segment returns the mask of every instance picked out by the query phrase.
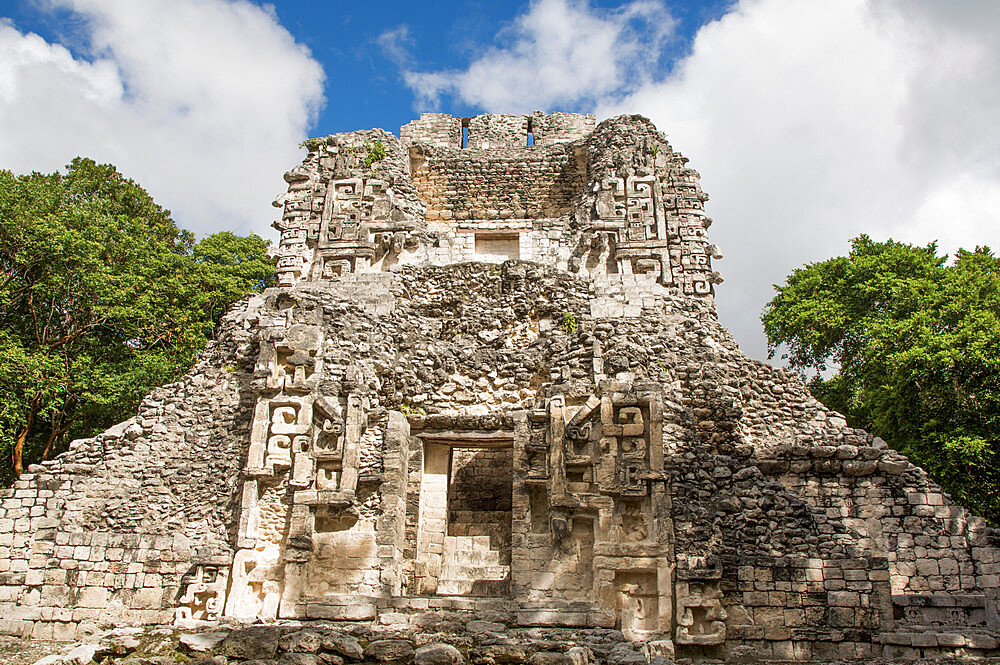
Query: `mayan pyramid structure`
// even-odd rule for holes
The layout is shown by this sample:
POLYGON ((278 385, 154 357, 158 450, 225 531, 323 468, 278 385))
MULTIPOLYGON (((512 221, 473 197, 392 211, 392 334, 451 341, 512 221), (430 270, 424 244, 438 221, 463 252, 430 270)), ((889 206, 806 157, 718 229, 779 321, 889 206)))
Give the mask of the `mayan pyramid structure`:
POLYGON ((395 135, 377 128, 313 139, 303 162, 285 175, 276 286, 239 302, 223 319, 218 335, 184 379, 151 392, 133 418, 31 469, 10 489, 0 490, 0 633, 69 640, 99 624, 150 625, 205 621, 386 623, 436 611, 487 617, 509 627, 617 631, 655 658, 805 660, 998 655, 999 534, 944 494, 919 467, 812 398, 795 374, 746 357, 717 318, 713 297, 721 282, 698 174, 647 119, 624 115, 596 124, 593 115, 536 113, 532 115, 422 116, 395 135))

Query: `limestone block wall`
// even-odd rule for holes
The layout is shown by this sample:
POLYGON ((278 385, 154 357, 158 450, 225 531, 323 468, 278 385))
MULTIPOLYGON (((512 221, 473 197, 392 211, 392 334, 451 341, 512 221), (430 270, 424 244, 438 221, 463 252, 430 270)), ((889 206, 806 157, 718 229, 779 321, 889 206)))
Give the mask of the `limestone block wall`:
POLYGON ((985 522, 954 503, 926 478, 923 472, 892 451, 883 448, 846 446, 819 446, 778 451, 778 457, 763 461, 760 466, 783 485, 846 526, 857 550, 887 558, 893 594, 947 593, 954 594, 997 588, 998 565, 989 548, 988 528, 985 522))
POLYGON ((455 511, 511 511, 511 489, 513 469, 512 452, 510 448, 488 449, 464 448, 453 451, 451 475, 451 492, 449 498, 449 509, 455 511))
POLYGON ((543 146, 585 139, 595 128, 595 115, 557 112, 549 114, 536 110, 531 116, 507 115, 482 115, 470 118, 460 118, 438 113, 422 113, 420 118, 404 125, 400 131, 400 138, 405 147, 419 144, 447 148, 491 149, 522 148, 532 145, 543 146), (468 139, 463 141, 463 126, 468 133, 468 139), (529 133, 533 140, 529 141, 529 133))
POLYGON ((472 149, 460 151, 430 151, 424 159, 411 159, 411 173, 420 196, 427 204, 427 222, 455 220, 493 220, 555 218, 572 212, 575 198, 586 182, 586 164, 580 160, 572 145, 530 148, 518 145, 517 149, 496 153, 472 149))
POLYGON ((586 114, 558 113, 546 114, 536 111, 530 118, 530 130, 533 135, 534 145, 544 146, 556 143, 576 141, 587 137, 595 128, 595 119, 593 114, 586 114))
POLYGON ((195 368, 179 382, 156 389, 142 403, 136 417, 92 439, 75 441, 68 453, 30 468, 11 488, 0 492, 0 633, 68 640, 101 624, 170 623, 173 619, 184 579, 202 564, 228 567, 232 553, 233 503, 244 447, 245 429, 250 407, 247 380, 250 338, 242 324, 248 305, 245 301, 226 317, 232 333, 210 345, 195 368))
POLYGON ((752 645, 763 659, 790 660, 867 659, 878 657, 882 649, 875 638, 892 624, 885 560, 866 558, 806 558, 790 556, 785 557, 746 557, 741 559, 736 578, 722 585, 727 597, 728 624, 727 639, 733 644, 752 645))
POLYGON ((400 130, 400 140, 406 146, 417 144, 447 148, 463 148, 463 119, 446 114, 436 113, 422 113, 419 119, 402 126, 400 130))

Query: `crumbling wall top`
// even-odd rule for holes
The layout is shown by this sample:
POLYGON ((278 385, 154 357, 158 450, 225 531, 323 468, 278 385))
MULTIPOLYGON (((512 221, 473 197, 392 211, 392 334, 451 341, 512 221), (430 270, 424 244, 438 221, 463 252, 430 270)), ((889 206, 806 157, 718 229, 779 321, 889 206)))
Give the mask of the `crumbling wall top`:
POLYGON ((534 145, 543 146, 578 140, 587 137, 595 130, 595 116, 591 114, 582 114, 559 112, 548 114, 537 111, 530 118, 530 128, 533 135, 534 145))
POLYGON ((402 126, 400 130, 401 141, 405 146, 419 145, 446 148, 483 150, 527 148, 533 146, 545 146, 584 139, 595 130, 595 115, 559 112, 548 114, 537 110, 532 115, 502 114, 485 114, 468 118, 462 118, 440 113, 423 113, 419 119, 402 126))
POLYGON ((444 113, 423 113, 418 120, 411 121, 400 128, 400 137, 403 144, 407 146, 416 144, 447 148, 461 148, 463 139, 462 119, 444 113))

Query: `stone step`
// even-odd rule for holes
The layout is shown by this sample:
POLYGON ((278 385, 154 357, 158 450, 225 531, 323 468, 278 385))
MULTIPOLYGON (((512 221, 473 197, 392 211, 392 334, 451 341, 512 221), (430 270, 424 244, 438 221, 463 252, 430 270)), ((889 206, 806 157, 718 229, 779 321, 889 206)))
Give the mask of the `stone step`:
POLYGON ((448 551, 449 547, 454 551, 491 551, 491 540, 490 536, 482 535, 484 536, 447 536, 445 540, 445 550, 448 551))
POLYGON ((501 565, 500 554, 498 551, 473 552, 465 551, 450 553, 445 553, 444 560, 449 565, 454 565, 478 567, 485 567, 501 565))
POLYGON ((488 596, 502 596, 510 593, 510 579, 490 580, 474 579, 476 580, 440 580, 436 591, 438 595, 465 595, 488 596))
POLYGON ((480 544, 473 545, 466 543, 451 541, 449 536, 445 543, 443 557, 445 562, 461 565, 478 566, 492 566, 501 565, 500 551, 490 549, 480 544))
POLYGON ((510 567, 505 565, 464 565, 447 562, 442 567, 441 574, 439 578, 440 582, 451 581, 492 580, 503 580, 509 575, 510 567))

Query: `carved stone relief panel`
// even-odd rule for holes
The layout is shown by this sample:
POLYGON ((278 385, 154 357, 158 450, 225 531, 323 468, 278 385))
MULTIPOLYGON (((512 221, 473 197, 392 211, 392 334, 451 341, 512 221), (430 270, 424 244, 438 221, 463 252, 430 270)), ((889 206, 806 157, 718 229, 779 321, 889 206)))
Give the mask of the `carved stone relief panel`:
POLYGON ((555 490, 576 494, 591 494, 596 492, 597 483, 596 468, 599 453, 600 425, 598 420, 600 401, 596 396, 591 395, 581 404, 568 406, 563 402, 555 402, 556 411, 553 415, 560 419, 570 416, 563 430, 563 437, 560 448, 563 471, 560 475, 565 484, 555 490))
POLYGON ((372 239, 372 224, 384 226, 390 222, 392 207, 391 193, 387 182, 372 178, 352 178, 332 181, 327 185, 316 243, 317 255, 313 271, 314 279, 331 279, 349 272, 361 272, 367 269, 375 254, 375 244, 372 239))
POLYGON ((725 641, 727 613, 723 605, 723 593, 720 586, 721 569, 714 567, 709 568, 681 568, 678 572, 678 579, 676 585, 676 603, 677 619, 676 640, 677 644, 700 645, 712 645, 721 644, 725 641))
POLYGON ((255 411, 246 471, 250 476, 271 475, 291 468, 293 451, 298 450, 307 450, 310 446, 311 414, 312 410, 310 400, 292 396, 287 397, 259 398, 255 411))
POLYGON ((323 256, 322 259, 320 274, 323 279, 332 279, 354 271, 354 262, 351 258, 347 258, 336 256, 323 256))
MULTIPOLYGON (((305 340, 287 338, 274 342, 263 341, 258 361, 258 367, 267 372, 266 389, 291 393, 309 392, 314 386, 317 373, 321 370, 320 360, 317 356, 320 343, 319 333, 304 333, 300 336, 307 336, 305 340)), ((310 326, 293 326, 293 328, 313 328, 310 326)))
POLYGON ((619 272, 654 275, 661 284, 673 283, 670 252, 668 248, 667 213, 663 206, 659 179, 652 175, 644 176, 630 175, 625 178, 605 178, 595 187, 594 230, 599 241, 595 248, 605 242, 605 236, 609 235, 619 272))
POLYGON ((603 460, 602 491, 626 497, 639 497, 648 495, 649 481, 664 481, 662 450, 662 420, 659 396, 649 392, 643 395, 627 392, 612 392, 604 394, 601 400, 601 449, 605 454, 603 460))
POLYGON ((631 175, 626 182, 626 219, 625 240, 632 242, 639 242, 658 239, 656 213, 656 202, 654 196, 654 189, 656 185, 656 178, 652 176, 639 177, 631 175))
POLYGON ((229 576, 228 566, 209 564, 197 564, 181 581, 182 591, 175 614, 176 620, 188 620, 211 621, 217 620, 223 612, 229 576))
POLYGON ((303 448, 296 457, 292 483, 296 487, 295 502, 308 505, 335 504, 344 507, 351 505, 355 499, 359 469, 359 451, 361 439, 367 428, 367 398, 356 394, 351 394, 344 398, 325 396, 317 397, 312 404, 312 426, 310 430, 309 445, 303 448))
POLYGON ((335 241, 357 241, 362 221, 367 217, 364 196, 364 180, 360 178, 331 181, 327 188, 323 212, 323 225, 320 237, 320 245, 335 241))
POLYGON ((365 506, 371 491, 358 497, 360 446, 368 426, 367 418, 368 402, 366 397, 352 393, 345 396, 317 395, 310 404, 311 421, 305 445, 295 448, 291 478, 291 515, 286 546, 281 558, 283 578, 277 616, 284 618, 369 618, 374 609, 373 598, 379 584, 378 551, 375 541, 375 516, 365 506))
POLYGON ((617 540, 622 543, 648 543, 653 535, 652 522, 652 512, 647 498, 639 498, 637 499, 624 499, 616 503, 616 511, 618 531, 617 540))
POLYGON ((616 221, 624 223, 626 212, 626 203, 625 182, 623 178, 604 178, 597 186, 595 208, 596 216, 603 221, 616 221))
POLYGON ((276 615, 284 577, 282 555, 287 545, 292 512, 288 490, 288 473, 284 472, 276 476, 262 475, 244 482, 237 544, 238 550, 233 560, 231 585, 225 608, 226 616, 244 619, 273 619, 276 615))
POLYGON ((276 271, 278 286, 291 286, 304 278, 308 271, 309 263, 308 257, 303 255, 306 253, 306 249, 293 246, 279 250, 279 255, 276 267, 276 271))
POLYGON ((226 603, 226 616, 244 620, 262 619, 267 620, 276 618, 281 592, 280 579, 275 568, 276 562, 264 552, 252 549, 239 550, 234 558, 232 587, 226 603))
POLYGON ((655 570, 620 570, 616 572, 614 581, 616 597, 615 608, 616 622, 627 640, 648 640, 659 633, 660 627, 659 596, 657 581, 657 574, 655 570))
MULTIPOLYGON (((650 385, 638 389, 611 381, 601 381, 600 398, 596 395, 572 399, 559 395, 549 398, 547 407, 548 423, 545 440, 549 455, 546 465, 551 473, 550 493, 554 498, 566 495, 579 496, 578 500, 598 505, 585 497, 598 494, 611 497, 636 498, 650 496, 650 484, 664 481, 662 442, 662 409, 657 387, 650 385)), ((530 479, 533 466, 541 479, 543 466, 532 453, 531 446, 539 447, 536 438, 526 452, 530 479)))
POLYGON ((593 517, 582 513, 571 515, 564 512, 552 515, 553 546, 535 559, 536 567, 526 574, 528 579, 526 596, 530 600, 543 600, 558 605, 562 603, 591 603, 594 597, 594 561, 595 521, 593 517))
MULTIPOLYGON (((537 528, 543 508, 548 509, 552 553, 543 555, 563 564, 557 567, 578 576, 586 574, 590 617, 622 628, 633 639, 673 636, 673 591, 672 535, 662 449, 662 401, 659 384, 601 379, 595 395, 554 395, 547 400, 545 439, 549 449, 548 466, 551 474, 544 487, 533 485, 527 504, 527 538, 534 539, 544 532, 537 528), (588 524, 586 541, 573 538, 584 536, 580 524, 588 524), (579 545, 587 542, 585 553, 579 545)), ((560 583, 558 574, 549 586, 530 587, 535 592, 553 593, 560 583)))
POLYGON ((662 214, 658 209, 656 192, 658 187, 657 179, 653 176, 629 176, 625 178, 604 178, 597 187, 595 205, 596 217, 610 228, 617 228, 619 244, 642 243, 648 241, 665 239, 658 223, 662 214))
POLYGON ((342 460, 344 447, 345 423, 344 407, 339 399, 324 396, 318 398, 314 403, 314 408, 313 412, 315 429, 315 455, 318 460, 342 460))

